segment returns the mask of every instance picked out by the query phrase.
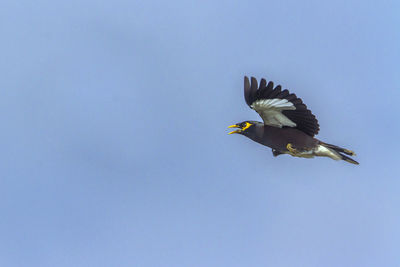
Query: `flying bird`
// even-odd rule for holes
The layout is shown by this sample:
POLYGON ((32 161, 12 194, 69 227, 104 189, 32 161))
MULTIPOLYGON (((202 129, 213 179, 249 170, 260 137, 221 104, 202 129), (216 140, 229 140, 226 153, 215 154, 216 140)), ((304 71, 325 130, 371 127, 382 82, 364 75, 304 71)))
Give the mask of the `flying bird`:
POLYGON ((323 142, 313 137, 319 132, 319 125, 316 118, 302 101, 294 94, 289 93, 288 89, 282 90, 281 84, 274 87, 274 83, 270 80, 267 85, 266 79, 261 79, 259 87, 256 78, 251 77, 251 83, 245 75, 244 80, 244 95, 247 105, 258 113, 262 119, 263 123, 255 121, 245 121, 229 126, 229 128, 239 128, 228 134, 241 134, 261 144, 272 148, 272 152, 275 157, 282 154, 288 154, 295 157, 312 158, 316 156, 328 157, 337 160, 343 160, 353 164, 360 164, 346 155, 355 156, 354 152, 350 150, 323 142))

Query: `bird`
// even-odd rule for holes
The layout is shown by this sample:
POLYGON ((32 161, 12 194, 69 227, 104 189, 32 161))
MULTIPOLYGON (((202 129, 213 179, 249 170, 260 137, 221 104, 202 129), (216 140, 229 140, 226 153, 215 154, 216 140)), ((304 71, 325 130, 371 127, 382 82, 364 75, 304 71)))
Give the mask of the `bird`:
POLYGON ((248 106, 259 114, 264 122, 252 121, 244 121, 230 126, 227 128, 238 128, 228 133, 244 135, 254 141, 272 149, 272 153, 274 157, 285 154, 300 158, 327 157, 336 160, 342 160, 357 165, 360 163, 347 156, 356 156, 354 151, 334 145, 323 142, 314 137, 319 131, 319 124, 316 118, 303 102, 296 94, 291 93, 286 89, 282 90, 282 85, 275 86, 271 80, 267 83, 266 79, 262 78, 259 85, 256 78, 251 77, 251 83, 246 75, 244 78, 244 97, 248 106))

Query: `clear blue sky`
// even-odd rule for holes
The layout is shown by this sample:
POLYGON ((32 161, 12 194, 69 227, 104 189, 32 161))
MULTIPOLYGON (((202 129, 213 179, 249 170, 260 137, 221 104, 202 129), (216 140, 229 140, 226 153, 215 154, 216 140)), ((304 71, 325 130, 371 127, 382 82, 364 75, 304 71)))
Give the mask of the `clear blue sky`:
POLYGON ((287 266, 400 266, 400 177, 399 173, 400 25, 398 1, 240 1, 106 1, 7 1, 0 2, 0 71, 1 154, 0 159, 0 266, 83 266, 188 266, 192 267, 287 266), (244 74, 271 79, 299 95, 318 118, 321 128, 319 139, 355 150, 361 165, 357 166, 324 158, 300 159, 285 155, 274 159, 270 150, 239 135, 228 136, 226 126, 245 120, 259 120, 257 114, 248 108, 243 99, 243 78, 244 74))

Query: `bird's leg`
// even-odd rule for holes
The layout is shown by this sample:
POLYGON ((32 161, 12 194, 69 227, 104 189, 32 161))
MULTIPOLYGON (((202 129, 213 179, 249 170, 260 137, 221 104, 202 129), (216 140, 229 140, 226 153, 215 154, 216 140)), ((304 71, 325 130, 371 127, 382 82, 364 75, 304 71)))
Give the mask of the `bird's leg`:
POLYGON ((292 144, 290 143, 288 143, 286 147, 289 152, 290 155, 297 157, 311 158, 314 157, 314 153, 313 149, 309 148, 294 148, 292 144))
POLYGON ((288 143, 286 147, 291 154, 295 156, 295 155, 299 154, 299 151, 297 149, 293 148, 292 144, 290 143, 288 143))

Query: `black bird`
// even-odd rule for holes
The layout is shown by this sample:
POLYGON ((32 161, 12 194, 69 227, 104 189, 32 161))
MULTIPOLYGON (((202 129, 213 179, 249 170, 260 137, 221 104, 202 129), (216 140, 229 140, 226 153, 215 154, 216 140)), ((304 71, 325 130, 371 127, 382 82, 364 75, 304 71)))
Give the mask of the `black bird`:
POLYGON ((266 79, 261 79, 259 87, 256 78, 251 77, 251 85, 247 76, 244 76, 244 96, 247 104, 260 115, 264 123, 253 121, 246 121, 229 126, 229 128, 239 128, 229 133, 230 134, 237 133, 245 136, 263 145, 270 147, 274 156, 284 154, 288 154, 297 157, 312 158, 315 156, 320 156, 329 157, 335 160, 344 160, 353 164, 359 164, 358 162, 344 155, 356 156, 353 151, 323 142, 313 137, 319 132, 319 125, 316 118, 302 101, 294 94, 289 93, 288 89, 282 90, 280 85, 275 86, 271 80, 267 85, 266 79))

